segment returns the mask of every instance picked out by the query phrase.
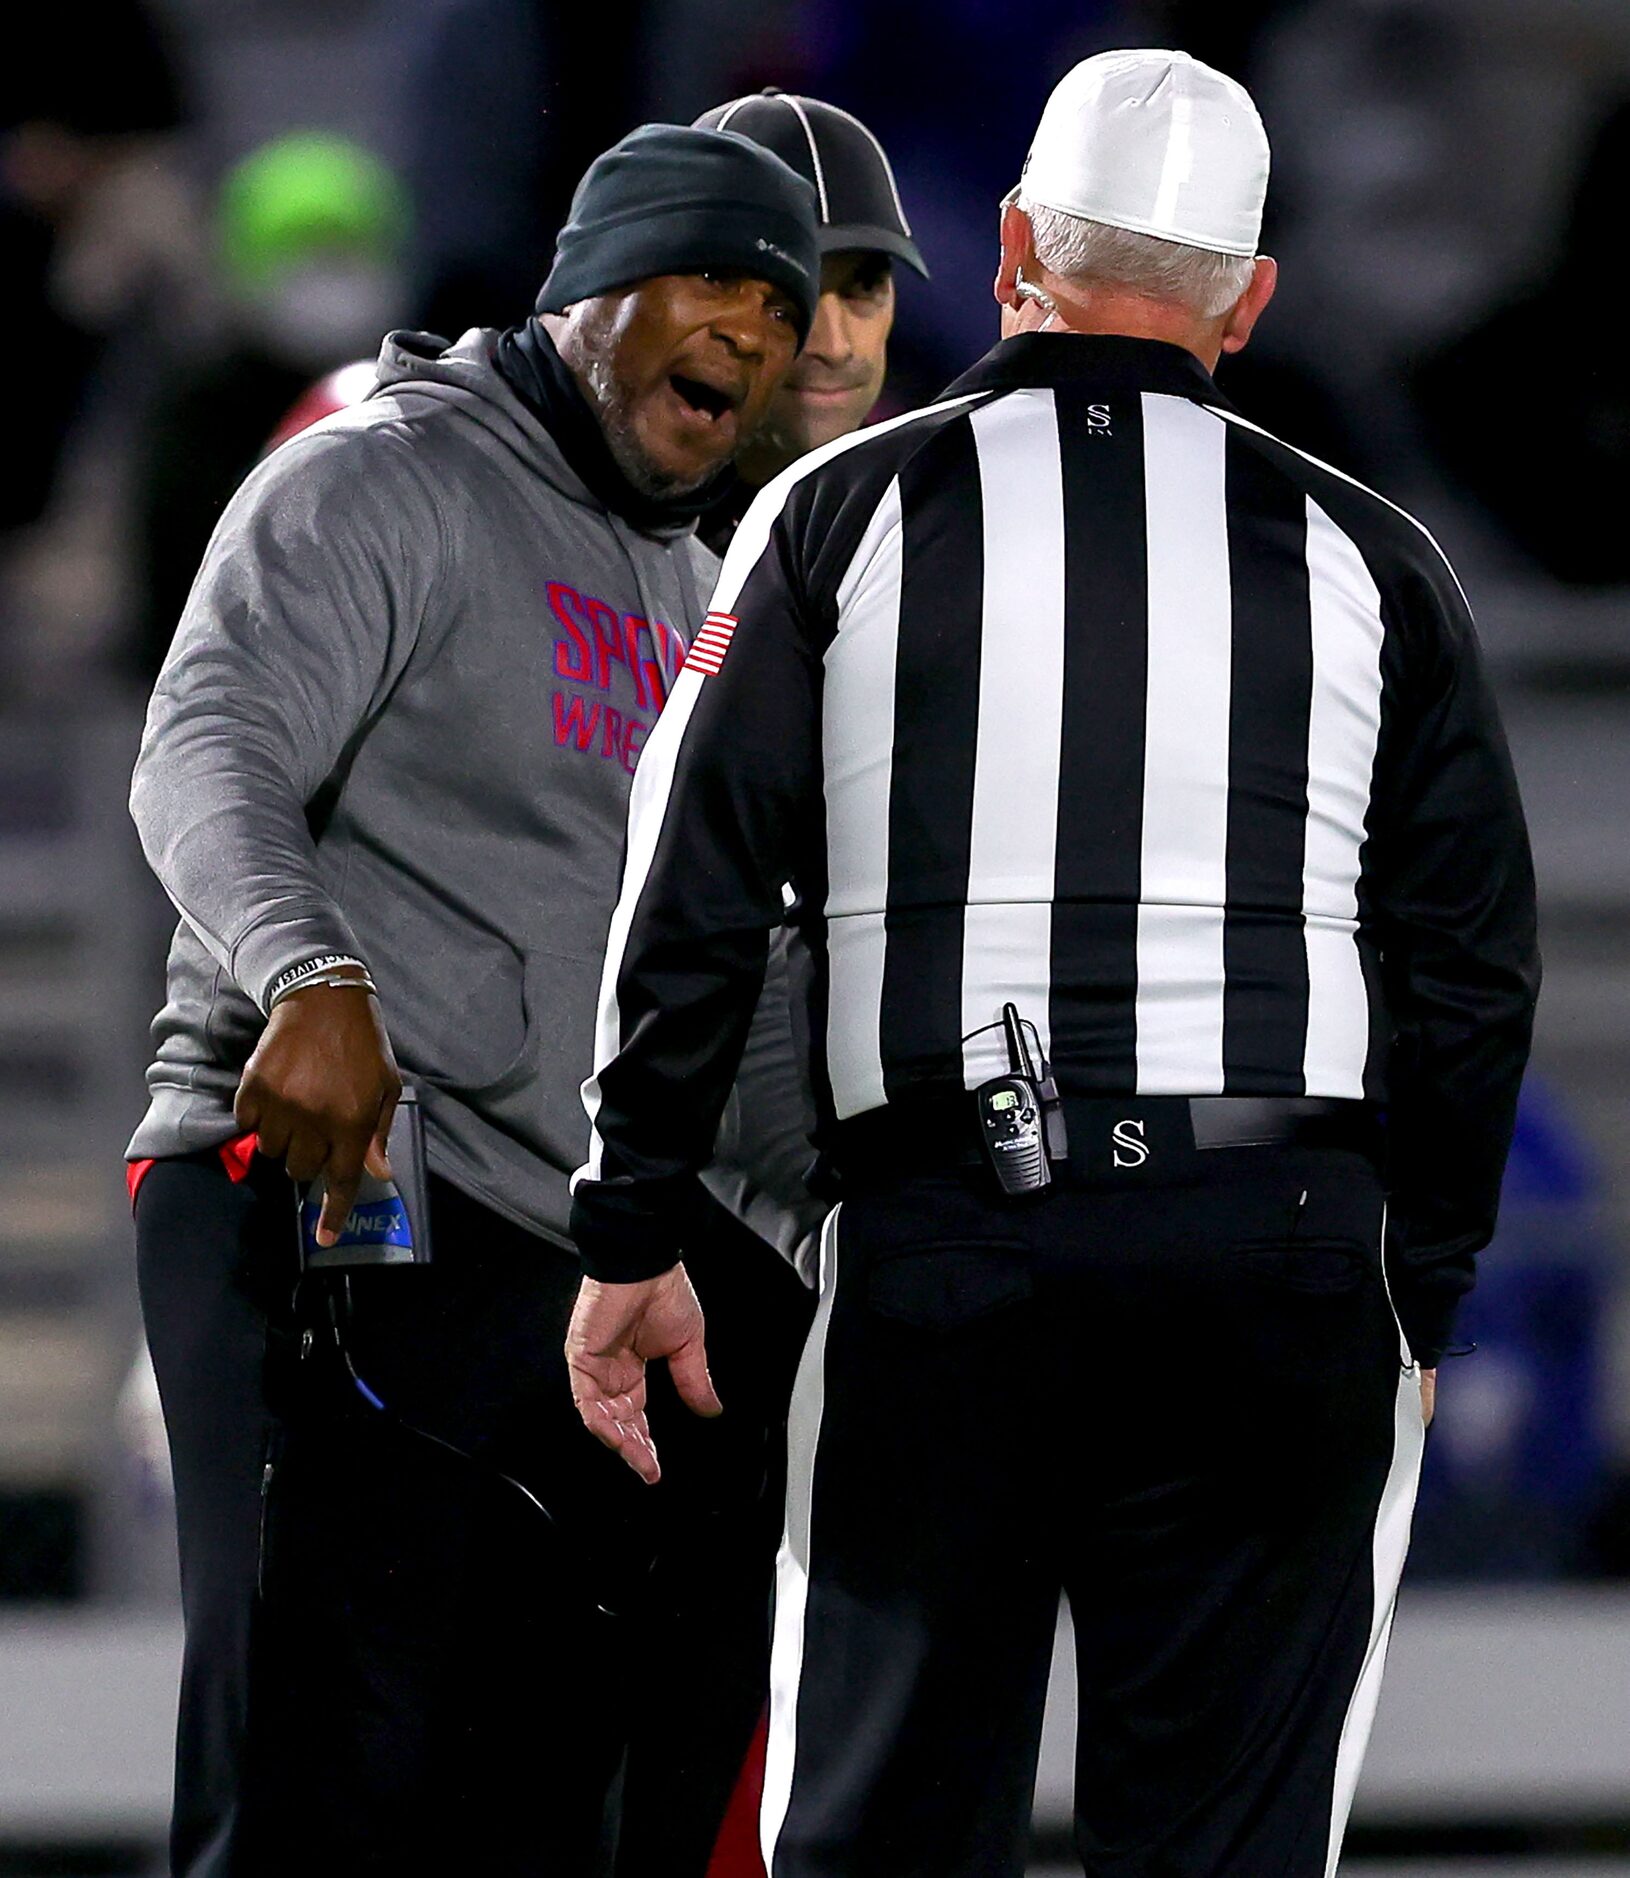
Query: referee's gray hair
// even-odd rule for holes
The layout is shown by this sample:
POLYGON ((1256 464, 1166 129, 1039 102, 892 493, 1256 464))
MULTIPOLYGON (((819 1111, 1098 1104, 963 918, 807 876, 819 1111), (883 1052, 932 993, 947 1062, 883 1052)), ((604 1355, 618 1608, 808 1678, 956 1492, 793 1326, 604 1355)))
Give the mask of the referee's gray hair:
POLYGON ((1255 259, 1215 252, 1124 229, 1027 201, 1021 192, 1016 203, 1030 221, 1037 261, 1055 276, 1084 283, 1112 284, 1150 298, 1173 301, 1200 318, 1215 319, 1230 310, 1251 283, 1255 259))

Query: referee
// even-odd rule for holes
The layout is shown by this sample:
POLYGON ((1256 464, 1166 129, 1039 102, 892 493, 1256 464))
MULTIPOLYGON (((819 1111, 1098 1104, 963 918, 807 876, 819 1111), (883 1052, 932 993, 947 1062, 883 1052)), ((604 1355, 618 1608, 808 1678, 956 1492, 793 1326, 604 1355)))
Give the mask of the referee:
POLYGON ((997 1878, 1021 1872, 1057 1595, 1071 1598, 1081 1687, 1076 1837, 1087 1871, 1124 1878, 1310 1878, 1333 1871, 1377 1693, 1436 1366, 1493 1217, 1538 984, 1531 868, 1520 804, 1462 592, 1430 536, 1398 508, 1235 414, 1209 374, 1249 339, 1276 273, 1255 251, 1269 158, 1261 120, 1239 86, 1181 53, 1137 50, 1088 59, 1056 88, 1002 223, 1002 342, 936 405, 816 454, 767 488, 734 540, 704 629, 635 779, 626 874, 603 983, 593 1142, 572 1215, 587 1274, 567 1347, 584 1422, 648 1474, 644 1362, 664 1355, 688 1400, 708 1402, 702 1321, 678 1257, 665 1199, 707 1153, 789 880, 820 966, 812 1018, 825 1153, 844 1195, 824 1231, 821 1303, 795 1391, 762 1837, 772 1878, 997 1878))

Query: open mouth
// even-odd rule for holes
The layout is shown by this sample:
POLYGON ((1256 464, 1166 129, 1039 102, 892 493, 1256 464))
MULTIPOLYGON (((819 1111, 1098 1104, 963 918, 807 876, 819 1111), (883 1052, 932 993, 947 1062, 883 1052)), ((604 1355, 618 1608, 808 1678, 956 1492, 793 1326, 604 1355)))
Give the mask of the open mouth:
POLYGON ((685 406, 710 422, 716 422, 735 411, 738 400, 729 392, 699 379, 680 373, 672 373, 669 382, 676 395, 685 406))

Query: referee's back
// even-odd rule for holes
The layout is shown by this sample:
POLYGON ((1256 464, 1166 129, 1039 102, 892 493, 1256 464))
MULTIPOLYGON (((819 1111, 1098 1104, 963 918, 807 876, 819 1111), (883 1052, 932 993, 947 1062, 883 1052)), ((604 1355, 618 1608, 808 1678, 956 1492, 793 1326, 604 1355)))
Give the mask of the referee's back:
POLYGON ((727 1089, 735 1057, 703 991, 714 972, 754 971, 785 880, 796 884, 815 967, 816 1084, 827 1123, 981 1082, 1007 1067, 996 1019, 1008 999, 1035 1025, 1066 1094, 1306 1096, 1386 1102, 1400 1246, 1444 1321, 1492 1227, 1538 982, 1532 874, 1520 803, 1462 590, 1431 536, 1397 507, 1233 413, 1201 363, 1178 346, 1129 337, 1022 335, 1001 343, 935 406, 815 453, 767 489, 741 526, 713 601, 729 656, 679 689, 639 769, 634 818, 661 839, 634 843, 608 970, 592 1168, 619 1131, 619 1080, 667 1062, 703 1116, 727 1089), (682 958, 665 942, 662 899, 720 936, 682 958), (639 871, 656 866, 660 890, 634 898, 639 871), (642 1020, 640 1050, 609 1062, 642 1020))
MULTIPOLYGON (((1234 415, 1191 354, 1135 338, 1009 340, 932 412, 840 457, 787 495, 770 558, 795 542, 822 643, 829 1070, 840 1119, 925 1087, 972 1086, 1006 1066, 1000 1035, 983 1030, 1010 997, 1042 1026, 1062 1087, 1083 1092, 1383 1096, 1392 1027, 1381 958, 1421 924, 1527 888, 1504 842, 1518 809, 1459 588, 1435 543, 1397 508, 1234 415), (1448 848, 1431 844, 1433 817, 1457 824, 1448 848), (1457 825, 1473 809, 1487 845, 1457 825)), ((1532 934, 1519 922, 1489 961, 1493 978, 1520 992, 1532 934)), ((749 621, 762 571, 752 570, 736 605, 749 621)))

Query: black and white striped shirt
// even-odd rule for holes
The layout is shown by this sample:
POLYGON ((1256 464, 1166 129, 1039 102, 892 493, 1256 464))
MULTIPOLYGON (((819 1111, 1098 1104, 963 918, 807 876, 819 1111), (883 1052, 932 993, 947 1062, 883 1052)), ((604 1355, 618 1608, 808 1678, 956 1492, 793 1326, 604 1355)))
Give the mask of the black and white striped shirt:
POLYGON ((706 1156, 789 880, 817 968, 813 1035, 824 1114, 838 1121, 925 1092, 974 1086, 1008 1066, 992 1022, 1008 999, 1035 1022, 1065 1092, 1363 1097, 1389 1103, 1407 1226, 1421 1264, 1461 1258, 1490 1231, 1537 983, 1531 872, 1520 806, 1461 590, 1431 537, 1395 506, 1234 414, 1191 354, 1150 340, 1032 335, 1003 342, 937 405, 814 452, 764 491, 741 525, 713 597, 713 654, 681 678, 636 775, 625 880, 603 986, 598 1074, 585 1089, 596 1131, 575 1220, 590 1269, 627 1274, 672 1262, 674 1237, 660 1217, 669 1183, 706 1156), (1409 1159, 1431 1137, 1430 1173, 1409 1159))

